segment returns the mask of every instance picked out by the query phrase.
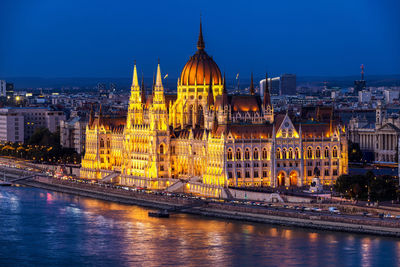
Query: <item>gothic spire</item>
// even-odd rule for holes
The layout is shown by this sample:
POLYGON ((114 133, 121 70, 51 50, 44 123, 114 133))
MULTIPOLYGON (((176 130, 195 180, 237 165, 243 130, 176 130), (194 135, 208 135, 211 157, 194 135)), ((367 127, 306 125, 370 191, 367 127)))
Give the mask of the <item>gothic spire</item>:
POLYGON ((142 72, 141 90, 141 100, 142 104, 145 104, 146 100, 146 95, 144 81, 144 77, 142 72))
POLYGON ((253 80, 253 72, 251 72, 251 78, 250 91, 250 95, 254 95, 255 94, 253 80))
POLYGON ((158 64, 156 77, 155 88, 159 88, 163 86, 162 83, 161 72, 160 67, 160 63, 158 60, 158 64))
POLYGON ((197 45, 197 49, 200 50, 204 50, 205 46, 204 39, 203 41, 202 27, 201 16, 200 18, 200 28, 198 40, 197 45))
POLYGON ((266 109, 267 106, 271 106, 272 108, 271 102, 269 88, 268 79, 268 75, 266 72, 266 77, 264 91, 263 100, 263 104, 266 109))
POLYGON ((138 78, 137 73, 136 62, 135 60, 134 65, 133 77, 132 82, 132 87, 131 87, 132 89, 135 88, 139 87, 138 78))

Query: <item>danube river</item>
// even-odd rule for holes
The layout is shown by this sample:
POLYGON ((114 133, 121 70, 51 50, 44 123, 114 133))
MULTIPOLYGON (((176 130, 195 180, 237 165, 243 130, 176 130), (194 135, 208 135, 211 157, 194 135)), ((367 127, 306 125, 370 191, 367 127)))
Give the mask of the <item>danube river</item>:
POLYGON ((173 214, 170 219, 151 218, 147 216, 148 209, 124 205, 26 187, 1 187, 0 192, 0 266, 157 266, 161 265, 214 266, 372 266, 400 266, 400 239, 332 232, 326 232, 249 223, 236 221, 220 220, 182 214, 173 214))

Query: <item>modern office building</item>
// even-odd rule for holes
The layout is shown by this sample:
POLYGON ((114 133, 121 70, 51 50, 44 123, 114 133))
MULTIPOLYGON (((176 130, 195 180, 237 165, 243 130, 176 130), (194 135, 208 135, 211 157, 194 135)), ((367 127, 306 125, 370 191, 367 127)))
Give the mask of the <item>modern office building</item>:
POLYGON ((78 116, 70 119, 71 120, 60 120, 60 142, 63 147, 76 149, 74 150, 80 154, 84 152, 86 131, 86 127, 88 123, 87 119, 78 116))
POLYGON ((283 95, 296 95, 297 91, 296 90, 296 75, 294 74, 282 74, 280 77, 280 94, 283 95))
POLYGON ((0 142, 24 142, 24 116, 13 109, 2 108, 4 109, 0 109, 0 142))
POLYGON ((6 81, 4 80, 0 80, 0 97, 6 97, 6 81))
POLYGON ((48 108, 34 107, 21 107, 23 108, 15 107, 10 107, 6 108, 1 108, 0 113, 16 114, 15 116, 23 116, 23 127, 18 130, 22 130, 24 139, 30 138, 36 129, 41 127, 48 128, 51 132, 55 132, 59 130, 60 122, 61 120, 65 120, 64 112, 60 111, 55 111, 48 108))

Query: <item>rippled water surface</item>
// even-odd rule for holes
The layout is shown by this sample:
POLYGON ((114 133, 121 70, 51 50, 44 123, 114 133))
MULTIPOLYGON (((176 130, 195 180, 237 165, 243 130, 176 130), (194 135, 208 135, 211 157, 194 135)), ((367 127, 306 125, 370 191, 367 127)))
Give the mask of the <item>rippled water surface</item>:
POLYGON ((148 209, 135 206, 130 206, 25 187, 2 187, 0 191, 0 266, 157 266, 161 265, 210 266, 383 266, 400 266, 400 240, 380 237, 331 232, 318 232, 309 230, 213 219, 182 214, 173 214, 170 219, 152 218, 147 217, 148 209))

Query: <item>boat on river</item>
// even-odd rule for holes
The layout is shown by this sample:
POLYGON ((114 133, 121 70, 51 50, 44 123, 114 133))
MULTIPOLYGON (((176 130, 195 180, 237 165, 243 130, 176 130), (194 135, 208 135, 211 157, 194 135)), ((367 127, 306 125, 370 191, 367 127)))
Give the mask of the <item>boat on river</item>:
POLYGON ((169 218, 169 212, 166 210, 157 210, 159 211, 152 212, 148 212, 148 216, 151 217, 165 218, 169 218))

